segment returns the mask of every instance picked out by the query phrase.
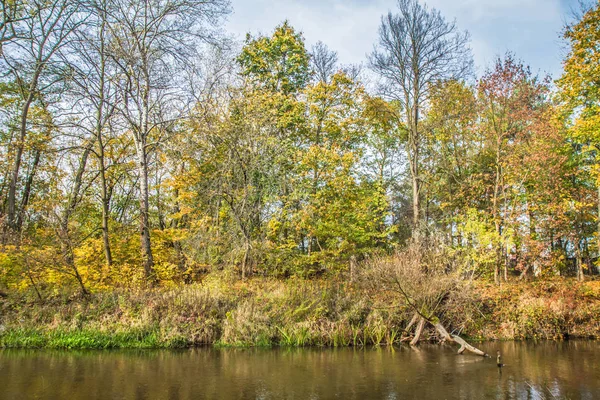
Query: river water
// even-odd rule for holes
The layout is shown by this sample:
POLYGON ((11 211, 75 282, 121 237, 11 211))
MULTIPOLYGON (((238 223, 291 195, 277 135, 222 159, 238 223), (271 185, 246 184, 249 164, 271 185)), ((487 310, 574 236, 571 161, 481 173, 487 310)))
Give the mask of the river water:
POLYGON ((523 343, 516 342, 484 343, 479 346, 490 354, 500 350, 507 365, 499 371, 494 357, 487 359, 469 355, 457 355, 453 346, 423 345, 417 350, 408 348, 322 349, 217 349, 205 348, 180 351, 86 351, 0 350, 0 399, 252 399, 600 399, 600 342, 586 341, 523 343))

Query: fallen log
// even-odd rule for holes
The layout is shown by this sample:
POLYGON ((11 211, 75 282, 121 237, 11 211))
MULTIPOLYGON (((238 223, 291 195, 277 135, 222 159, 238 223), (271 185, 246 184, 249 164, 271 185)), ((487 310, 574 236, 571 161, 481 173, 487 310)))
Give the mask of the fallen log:
POLYGON ((474 354, 485 357, 489 357, 488 354, 473 346, 468 343, 458 335, 451 335, 440 322, 436 320, 437 321, 429 321, 435 328, 444 340, 458 344, 461 346, 458 351, 458 354, 462 354, 466 350, 474 354))
POLYGON ((419 320, 418 324, 416 329, 414 338, 411 340, 410 345, 413 346, 417 344, 423 332, 425 326, 426 320, 422 316, 419 320))
POLYGON ((410 335, 410 331, 413 326, 419 319, 419 314, 415 312, 413 316, 406 327, 404 328, 402 336, 400 339, 400 342, 405 342, 411 340, 412 338, 410 335), (409 334, 408 336, 404 336, 404 334, 409 334))
POLYGON ((419 314, 415 312, 413 315, 412 319, 409 322, 405 329, 406 332, 409 332, 412 326, 418 321, 419 315, 419 314))

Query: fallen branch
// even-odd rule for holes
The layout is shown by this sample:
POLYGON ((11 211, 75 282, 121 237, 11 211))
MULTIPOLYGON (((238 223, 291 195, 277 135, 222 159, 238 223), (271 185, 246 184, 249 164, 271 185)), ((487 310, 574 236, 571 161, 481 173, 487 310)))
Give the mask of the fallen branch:
POLYGON ((444 340, 458 344, 461 346, 458 351, 458 354, 462 354, 466 350, 477 355, 485 357, 489 357, 488 354, 473 346, 468 343, 458 335, 451 335, 439 321, 434 321, 436 322, 429 321, 435 328, 444 340))
POLYGON ((460 349, 458 350, 458 354, 462 354, 466 350, 477 355, 485 357, 490 357, 486 353, 469 344, 458 335, 451 335, 439 321, 437 318, 428 316, 421 312, 417 306, 413 303, 407 293, 403 289, 398 280, 395 280, 408 305, 415 311, 415 315, 411 321, 411 325, 414 321, 416 315, 420 315, 419 323, 415 333, 415 337, 411 340, 410 345, 415 346, 420 339, 425 323, 428 322, 434 326, 443 339, 461 345, 460 349))
POLYGON ((409 332, 411 328, 418 320, 419 314, 415 312, 412 317, 405 329, 406 332, 409 332))
POLYGON ((401 337, 400 342, 405 342, 409 340, 411 340, 410 331, 412 327, 419 319, 419 314, 415 312, 413 316, 404 330, 404 333, 406 333, 410 336, 405 336, 401 337))
POLYGON ((417 344, 423 332, 425 325, 426 321, 425 318, 421 317, 418 324, 416 329, 414 338, 411 340, 410 345, 413 346, 417 344))

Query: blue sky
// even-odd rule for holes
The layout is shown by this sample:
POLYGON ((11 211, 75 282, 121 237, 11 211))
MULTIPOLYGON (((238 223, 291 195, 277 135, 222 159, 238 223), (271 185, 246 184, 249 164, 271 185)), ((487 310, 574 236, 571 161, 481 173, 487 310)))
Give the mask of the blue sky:
MULTIPOLYGON (((455 19, 459 28, 471 32, 471 43, 478 74, 493 63, 495 57, 511 51, 537 72, 548 72, 556 78, 560 75, 562 58, 564 54, 560 34, 572 8, 577 6, 577 0, 427 0, 427 4, 438 9, 449 20, 455 19)), ((302 31, 309 47, 320 39, 338 53, 341 63, 364 63, 377 39, 377 33, 381 15, 396 8, 396 0, 232 0, 233 12, 226 25, 227 30, 242 40, 246 32, 259 33, 268 33, 283 20, 288 19, 294 27, 302 31)))

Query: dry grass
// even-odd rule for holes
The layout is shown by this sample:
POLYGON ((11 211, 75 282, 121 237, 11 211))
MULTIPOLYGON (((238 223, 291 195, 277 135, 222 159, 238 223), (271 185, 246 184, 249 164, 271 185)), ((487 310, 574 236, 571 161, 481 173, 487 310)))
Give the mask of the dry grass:
MULTIPOLYGON (((365 282, 350 283, 342 277, 318 280, 254 278, 246 281, 233 280, 214 274, 207 277, 202 284, 166 288, 97 292, 90 299, 57 297, 42 304, 12 298, 0 299, 0 347, 111 348, 140 347, 182 347, 206 345, 233 346, 358 346, 398 344, 401 333, 413 313, 404 296, 396 290, 381 290, 383 286, 365 282)), ((420 286, 406 289, 409 297, 437 313, 449 327, 467 337, 484 339, 509 339, 583 337, 600 337, 600 282, 588 282, 581 284, 568 280, 505 284, 499 287, 479 281, 458 283, 445 269, 415 277, 420 286), (448 277, 448 282, 440 280, 437 274, 448 277)), ((403 283, 408 276, 414 277, 415 271, 398 269, 397 258, 365 266, 364 276, 376 277, 385 268, 391 269, 403 283)), ((395 284, 393 279, 384 284, 395 284)))

